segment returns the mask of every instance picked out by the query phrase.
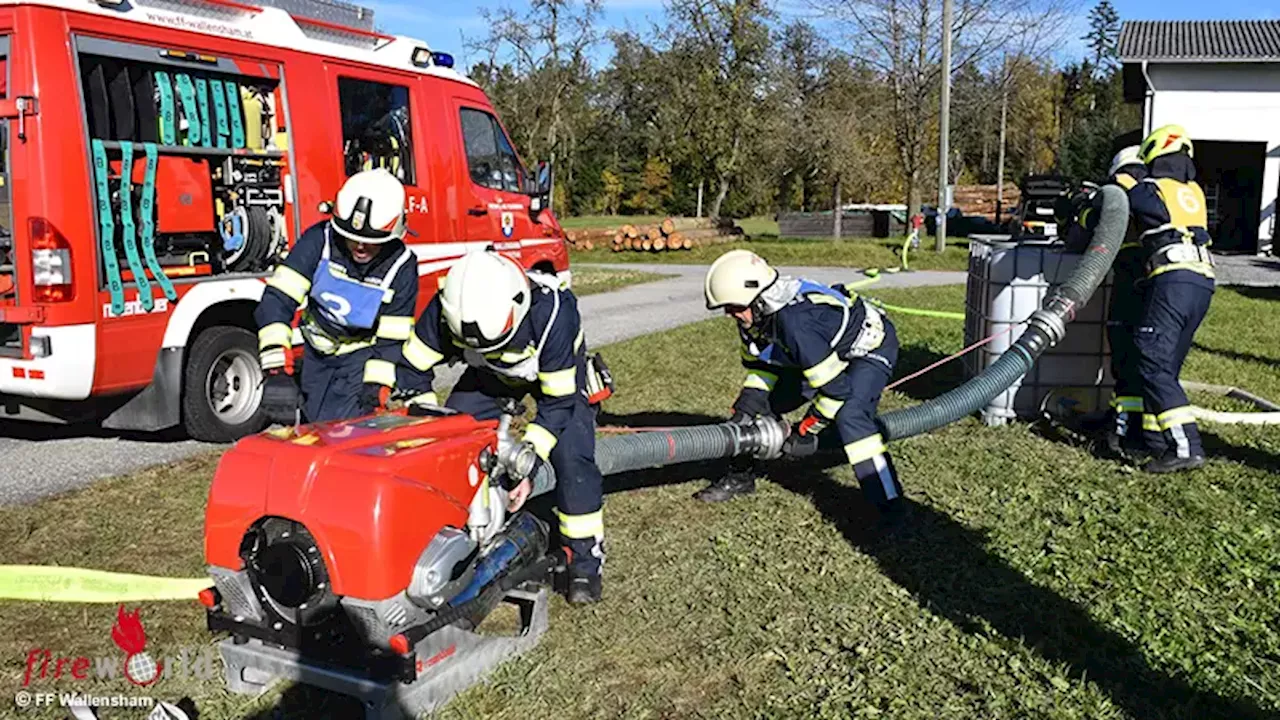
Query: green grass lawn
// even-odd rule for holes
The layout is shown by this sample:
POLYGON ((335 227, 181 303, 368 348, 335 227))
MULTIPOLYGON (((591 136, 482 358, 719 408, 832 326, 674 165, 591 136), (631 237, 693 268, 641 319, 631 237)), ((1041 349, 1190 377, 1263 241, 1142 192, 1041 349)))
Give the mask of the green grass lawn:
MULTIPOLYGON (((613 252, 605 246, 591 251, 570 251, 571 262, 598 263, 709 264, 722 254, 736 248, 750 249, 774 264, 866 268, 897 267, 900 263, 901 240, 850 238, 842 241, 799 239, 754 239, 715 245, 708 245, 685 251, 671 252, 613 252)), ((965 240, 953 239, 942 254, 923 248, 909 252, 908 260, 910 269, 931 270, 966 270, 968 266, 968 244, 965 240)))
POLYGON ((578 297, 616 290, 626 286, 659 280, 671 276, 659 274, 628 270, 621 270, 582 265, 572 267, 573 279, 573 291, 578 297))
POLYGON ((754 217, 739 219, 735 221, 738 226, 742 228, 745 234, 754 238, 777 238, 779 235, 779 228, 778 223, 773 216, 756 216, 754 217))
MULTIPOLYGON (((774 462, 755 496, 711 507, 689 497, 725 467, 717 463, 608 477, 605 602, 583 610, 553 599, 551 629, 534 652, 505 666, 440 713, 445 718, 1138 718, 1229 719, 1276 717, 1280 712, 1280 553, 1280 429, 1204 426, 1211 459, 1204 469, 1178 477, 1153 477, 1104 459, 1036 424, 988 428, 971 419, 890 447, 914 511, 914 533, 878 538, 849 469, 839 462, 774 462)), ((0 563, 56 564, 191 577, 202 574, 201 517, 216 454, 120 478, 29 507, 0 508, 0 563)), ((715 320, 604 348, 620 387, 602 424, 666 424, 722 418, 742 379, 730 322, 715 320)), ((1185 379, 1234 384, 1280 399, 1280 292, 1221 289, 1186 366, 1185 379)), ((0 603, 0 655, 10 690, 21 684, 25 653, 36 646, 92 656, 115 654, 108 635, 115 609, 106 606, 0 603)), ((905 316, 895 318, 904 348, 899 377, 961 346, 961 322, 905 316)), ((165 679, 150 695, 195 698, 204 720, 272 717, 274 697, 255 701, 225 694, 219 684, 165 679)), ((142 606, 150 649, 210 642, 195 603, 147 603, 142 606)), ((353 706, 313 691, 288 691, 283 717, 352 717, 353 706)), ((871 292, 886 302, 951 310, 963 308, 963 287, 871 292)), ((950 366, 908 386, 912 397, 934 396, 962 379, 950 366)), ((891 392, 886 408, 915 401, 891 392)), ((121 683, 81 688, 126 693, 121 683)), ((1197 398, 1226 409, 1232 402, 1197 398)))

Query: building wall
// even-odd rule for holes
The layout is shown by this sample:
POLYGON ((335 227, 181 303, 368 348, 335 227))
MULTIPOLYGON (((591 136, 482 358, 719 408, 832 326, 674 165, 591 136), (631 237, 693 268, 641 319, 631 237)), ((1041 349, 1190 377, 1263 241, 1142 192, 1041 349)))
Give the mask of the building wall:
POLYGON ((1280 192, 1280 63, 1189 63, 1185 64, 1151 63, 1146 70, 1154 94, 1147 108, 1144 131, 1170 123, 1182 124, 1193 140, 1264 142, 1267 148, 1262 187, 1262 209, 1259 228, 1259 245, 1264 248, 1277 238, 1277 196, 1280 192))

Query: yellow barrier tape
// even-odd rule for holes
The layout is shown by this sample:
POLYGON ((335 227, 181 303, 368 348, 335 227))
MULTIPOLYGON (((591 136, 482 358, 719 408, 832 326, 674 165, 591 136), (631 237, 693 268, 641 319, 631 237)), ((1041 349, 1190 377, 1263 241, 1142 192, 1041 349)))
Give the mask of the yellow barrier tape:
POLYGON ((214 585, 210 578, 172 578, 119 573, 68 567, 41 566, 0 565, 0 599, 48 602, 107 603, 170 600, 195 600, 199 591, 214 585))

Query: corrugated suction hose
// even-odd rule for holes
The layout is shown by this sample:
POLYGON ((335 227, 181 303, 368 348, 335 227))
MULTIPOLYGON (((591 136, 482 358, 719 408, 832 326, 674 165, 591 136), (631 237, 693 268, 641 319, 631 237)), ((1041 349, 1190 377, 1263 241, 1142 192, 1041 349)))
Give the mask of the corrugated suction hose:
POLYGON ((1044 350, 1060 342, 1065 334, 1065 326, 1074 318, 1076 310, 1086 304, 1106 276, 1123 241, 1129 222, 1129 206, 1126 194, 1116 185, 1107 185, 1100 189, 1102 204, 1100 220, 1089 245, 1071 275, 1061 284, 1051 288, 1042 305, 1028 320, 1028 326, 1011 347, 981 373, 963 385, 927 402, 908 408, 888 412, 879 417, 886 440, 897 440, 928 432, 957 421, 980 409, 1032 369, 1035 361, 1044 350))

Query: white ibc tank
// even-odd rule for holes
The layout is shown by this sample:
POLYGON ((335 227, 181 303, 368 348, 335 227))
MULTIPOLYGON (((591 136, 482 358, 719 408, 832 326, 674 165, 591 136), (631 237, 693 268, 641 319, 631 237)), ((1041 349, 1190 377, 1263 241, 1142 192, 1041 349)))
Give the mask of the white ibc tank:
MULTIPOLYGON (((1025 321, 1040 307, 1050 287, 1068 278, 1081 255, 1064 252, 1062 242, 1047 240, 1013 242, 1006 236, 974 236, 971 241, 966 299, 965 346, 1004 331, 1013 329, 964 357, 967 376, 974 377, 1007 351, 1025 329, 1025 321)), ((980 411, 986 425, 1002 425, 1015 418, 1039 419, 1045 398, 1055 389, 1079 402, 1081 410, 1088 411, 1107 407, 1114 384, 1109 368, 1110 350, 1106 337, 1106 320, 1113 280, 1111 273, 1068 327, 1064 341, 1042 353, 1032 370, 980 411)))

